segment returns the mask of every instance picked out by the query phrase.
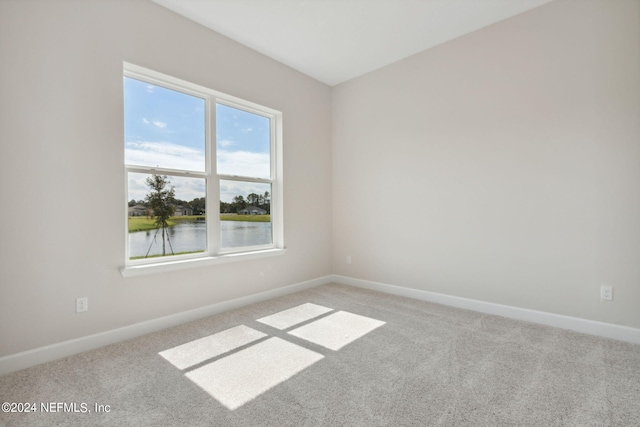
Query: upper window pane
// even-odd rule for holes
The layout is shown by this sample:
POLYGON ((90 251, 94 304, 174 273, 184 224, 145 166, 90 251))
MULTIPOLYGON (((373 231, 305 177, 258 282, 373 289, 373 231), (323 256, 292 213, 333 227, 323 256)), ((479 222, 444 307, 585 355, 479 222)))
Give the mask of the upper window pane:
POLYGON ((206 171, 205 152, 205 129, 206 125, 205 112, 205 100, 201 98, 124 76, 125 164, 202 172, 206 171))
POLYGON ((216 104, 217 160, 217 170, 218 174, 271 179, 270 158, 270 137, 271 133, 270 126, 270 118, 220 104, 216 104))

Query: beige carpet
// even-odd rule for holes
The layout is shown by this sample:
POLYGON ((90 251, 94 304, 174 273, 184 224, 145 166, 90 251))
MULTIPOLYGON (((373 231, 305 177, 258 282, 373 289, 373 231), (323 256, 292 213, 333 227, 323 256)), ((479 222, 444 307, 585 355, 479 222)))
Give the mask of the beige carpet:
POLYGON ((480 426, 522 425, 539 426, 640 426, 640 346, 339 285, 326 285, 91 351, 0 377, 0 402, 29 403, 30 413, 0 413, 0 426, 310 426, 407 426, 411 425, 480 426))

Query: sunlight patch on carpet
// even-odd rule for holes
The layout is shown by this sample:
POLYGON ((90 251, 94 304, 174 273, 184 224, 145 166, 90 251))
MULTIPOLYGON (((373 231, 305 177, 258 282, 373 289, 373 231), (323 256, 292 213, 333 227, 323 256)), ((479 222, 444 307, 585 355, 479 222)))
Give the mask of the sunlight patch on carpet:
POLYGON ((300 327, 289 332, 292 335, 322 346, 329 349, 336 351, 377 328, 385 324, 385 322, 343 311, 340 311, 311 323, 300 327))
MULTIPOLYGON (((291 378, 325 357, 324 355, 309 349, 302 343, 295 344, 279 337, 271 337, 267 334, 243 325, 234 327, 157 353, 183 372, 185 376, 228 409, 235 410, 281 383, 291 378)), ((335 351, 337 351, 386 323, 375 319, 343 311, 334 312, 324 317, 319 317, 335 310, 334 309, 310 303, 306 303, 256 320, 261 323, 283 331, 307 321, 312 321, 287 332, 291 335, 335 351)))
POLYGON ((331 311, 334 309, 310 303, 306 303, 256 320, 280 330, 283 330, 331 311))
POLYGON ((233 410, 252 400, 266 391, 287 380, 324 357, 320 354, 278 338, 274 337, 250 347, 201 367, 187 373, 187 377, 221 403, 229 409, 233 410))
POLYGON ((180 369, 185 369, 220 355, 257 340, 266 336, 266 334, 243 325, 241 325, 224 331, 192 341, 161 352, 158 354, 180 369))

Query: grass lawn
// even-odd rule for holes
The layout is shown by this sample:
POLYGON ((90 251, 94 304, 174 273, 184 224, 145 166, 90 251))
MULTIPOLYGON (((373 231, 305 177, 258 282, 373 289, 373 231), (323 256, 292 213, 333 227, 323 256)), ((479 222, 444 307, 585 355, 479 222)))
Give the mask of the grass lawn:
MULTIPOLYGON (((150 230, 156 229, 156 225, 154 219, 143 216, 141 217, 128 217, 128 231, 130 232, 150 230)), ((270 215, 247 215, 225 214, 221 214, 219 218, 223 221, 236 221, 259 222, 270 222, 270 215)), ((189 221, 203 219, 206 217, 199 215, 195 215, 193 216, 177 216, 171 217, 168 221, 169 226, 173 226, 182 221, 189 221)))
MULTIPOLYGON (((128 217, 128 232, 151 230, 156 229, 155 219, 144 217, 128 217)), ((168 220, 169 226, 173 226, 177 223, 172 218, 168 220)))

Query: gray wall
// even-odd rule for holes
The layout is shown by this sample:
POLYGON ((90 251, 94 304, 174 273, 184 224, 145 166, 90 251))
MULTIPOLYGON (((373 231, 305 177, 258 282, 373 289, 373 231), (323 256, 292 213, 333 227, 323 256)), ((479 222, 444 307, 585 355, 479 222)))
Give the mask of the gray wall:
POLYGON ((558 0, 333 88, 333 139, 334 273, 378 282, 640 328, 640 2, 633 0, 558 0), (614 302, 600 303, 599 288, 604 284, 614 285, 614 302), (350 254, 353 264, 349 265, 344 260, 350 254))
POLYGON ((72 1, 0 1, 0 356, 105 331, 159 317, 331 274, 331 225, 330 88, 146 0, 72 1), (282 111, 284 120, 285 225, 286 255, 276 257, 125 279, 118 272, 125 258, 122 78, 122 61, 133 63, 282 111), (75 298, 89 296, 89 312, 75 314, 75 298))

